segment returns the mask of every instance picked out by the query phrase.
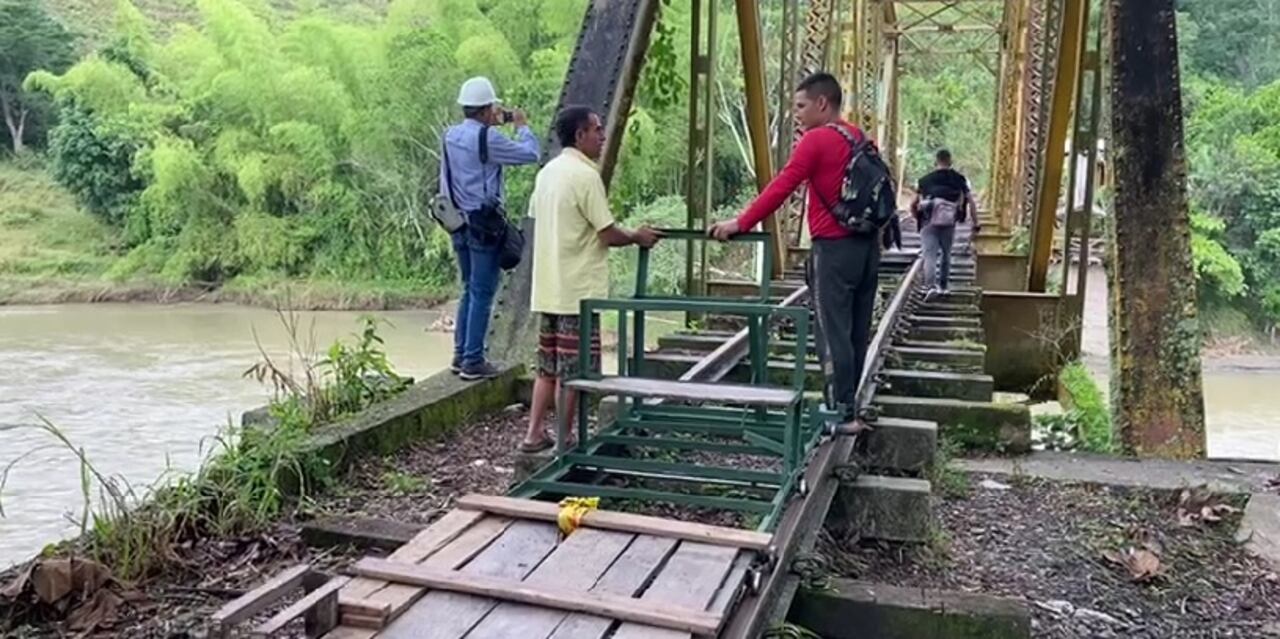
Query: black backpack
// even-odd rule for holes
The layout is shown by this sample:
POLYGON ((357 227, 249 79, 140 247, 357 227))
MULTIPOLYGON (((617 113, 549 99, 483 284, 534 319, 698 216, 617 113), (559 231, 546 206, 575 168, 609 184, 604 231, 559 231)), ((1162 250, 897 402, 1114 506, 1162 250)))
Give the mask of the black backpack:
POLYGON ((819 195, 820 200, 842 227, 858 234, 877 233, 897 215, 896 186, 891 173, 872 140, 864 135, 864 139, 860 142, 843 126, 835 123, 828 125, 839 133, 849 144, 852 150, 852 156, 844 172, 840 197, 834 206, 829 204, 819 195))

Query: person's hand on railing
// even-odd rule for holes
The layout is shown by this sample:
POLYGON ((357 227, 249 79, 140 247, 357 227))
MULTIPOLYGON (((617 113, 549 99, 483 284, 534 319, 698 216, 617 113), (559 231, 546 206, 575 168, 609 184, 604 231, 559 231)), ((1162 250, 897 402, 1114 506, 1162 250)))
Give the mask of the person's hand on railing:
POLYGON ((708 235, 720 241, 726 241, 741 232, 740 226, 736 220, 727 220, 713 224, 708 230, 708 235))
POLYGON ((639 228, 633 232, 635 243, 644 248, 651 248, 664 236, 661 232, 646 225, 639 228))

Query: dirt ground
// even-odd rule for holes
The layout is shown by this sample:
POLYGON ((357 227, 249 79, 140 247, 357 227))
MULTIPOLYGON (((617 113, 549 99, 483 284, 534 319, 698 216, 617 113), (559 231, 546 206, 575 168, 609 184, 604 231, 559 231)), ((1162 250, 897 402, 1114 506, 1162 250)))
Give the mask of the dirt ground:
POLYGON ((827 538, 820 549, 840 576, 898 585, 940 588, 1024 598, 1033 616, 1033 636, 1048 638, 1119 637, 1147 638, 1220 637, 1280 637, 1280 577, 1264 563, 1248 554, 1234 538, 1244 497, 1224 498, 1190 493, 1184 501, 1182 491, 1157 491, 970 474, 967 495, 935 500, 936 533, 925 546, 841 543, 827 538))
MULTIPOLYGON (((902 585, 945 588, 1025 598, 1033 616, 1034 636, 1048 638, 1107 637, 1280 637, 1280 576, 1246 553, 1234 539, 1243 499, 1192 496, 1191 503, 1180 503, 1180 491, 1156 491, 972 474, 965 476, 967 495, 934 501, 937 530, 926 546, 843 544, 827 539, 822 548, 835 575, 902 585)), ((437 441, 420 443, 389 458, 360 463, 327 494, 309 498, 295 517, 251 538, 203 539, 178 549, 179 568, 136 587, 144 599, 121 606, 113 625, 90 637, 205 637, 204 622, 219 606, 289 565, 304 561, 336 573, 364 553, 349 548, 321 549, 308 547, 299 536, 300 525, 308 519, 335 513, 366 515, 425 525, 443 513, 458 496, 472 491, 502 493, 513 480, 516 448, 525 423, 525 411, 512 409, 437 441)), ((0 631, 6 637, 58 637, 72 635, 58 623, 42 623, 0 631)), ((0 605, 0 629, 5 628, 6 611, 0 605)), ((0 589, 12 578, 0 574, 0 589)))

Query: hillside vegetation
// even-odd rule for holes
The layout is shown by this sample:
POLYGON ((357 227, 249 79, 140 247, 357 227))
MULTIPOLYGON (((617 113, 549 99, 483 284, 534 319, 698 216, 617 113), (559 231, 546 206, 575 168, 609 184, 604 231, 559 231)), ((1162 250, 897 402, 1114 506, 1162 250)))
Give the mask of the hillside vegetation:
MULTIPOLYGON (((18 6, 37 28, 0 30, 0 39, 35 41, 45 62, 25 71, 0 67, 0 90, 19 93, 31 110, 23 140, 41 156, 4 168, 5 198, 22 201, 0 241, 0 300, 10 291, 70 284, 78 290, 140 285, 251 294, 297 283, 367 304, 428 302, 451 294, 455 273, 447 239, 430 221, 425 209, 435 185, 439 128, 459 117, 452 98, 461 79, 478 73, 491 77, 508 103, 527 109, 537 132, 546 133, 587 0, 1 0, 6 10, 18 6)), ((1182 0, 1179 12, 1195 253, 1202 307, 1219 333, 1275 331, 1280 322, 1280 185, 1280 0, 1182 0)), ((618 216, 682 227, 687 138, 690 3, 665 1, 610 194, 618 216)), ((932 150, 946 145, 981 190, 987 179, 995 79, 976 57, 914 57, 904 62, 901 102, 906 133, 908 182, 928 170, 932 150)), ((723 217, 753 192, 733 6, 720 3, 713 201, 723 217)), ((778 82, 780 2, 762 3, 768 87, 778 82)), ((508 210, 522 213, 535 170, 508 171, 508 210)), ((681 283, 679 259, 663 259, 675 270, 658 275, 670 287, 681 283)), ((628 256, 620 253, 613 266, 618 282, 626 278, 628 256)))

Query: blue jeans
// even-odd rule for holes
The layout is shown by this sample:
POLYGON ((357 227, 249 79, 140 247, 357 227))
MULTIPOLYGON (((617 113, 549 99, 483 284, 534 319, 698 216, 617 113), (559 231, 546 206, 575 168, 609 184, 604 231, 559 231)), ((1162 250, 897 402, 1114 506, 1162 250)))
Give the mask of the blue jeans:
POLYGON ((956 226, 936 226, 930 225, 925 227, 921 234, 922 250, 924 258, 924 273, 926 286, 935 287, 944 291, 949 289, 949 280, 951 264, 951 256, 956 226))
POLYGON ((477 365, 485 361, 487 331, 489 327, 491 312, 499 281, 498 246, 477 240, 467 227, 452 235, 453 246, 458 258, 463 287, 455 324, 455 358, 464 367, 477 365))

